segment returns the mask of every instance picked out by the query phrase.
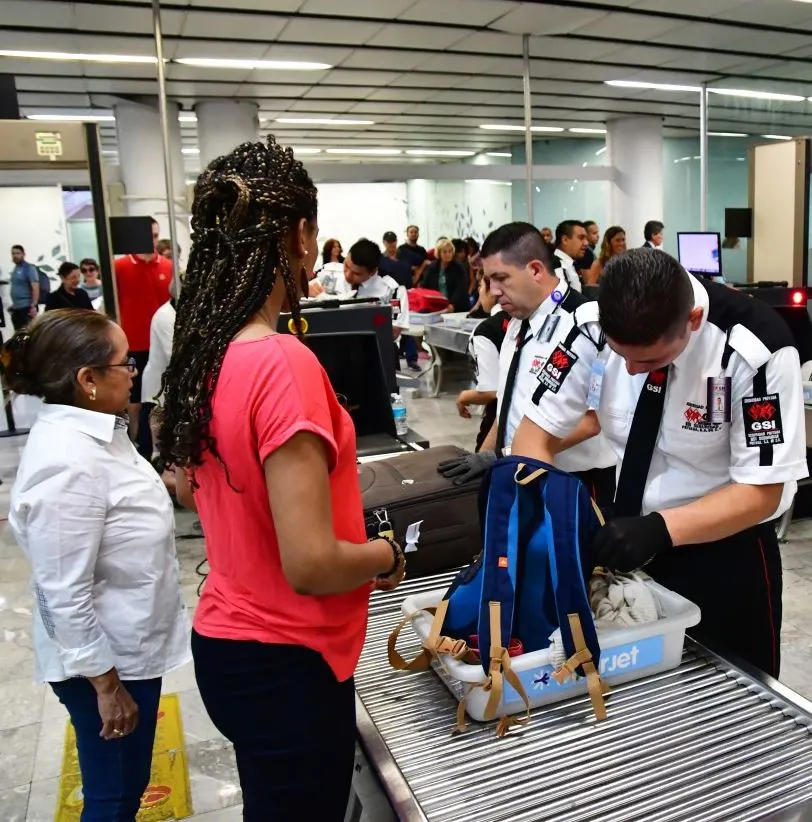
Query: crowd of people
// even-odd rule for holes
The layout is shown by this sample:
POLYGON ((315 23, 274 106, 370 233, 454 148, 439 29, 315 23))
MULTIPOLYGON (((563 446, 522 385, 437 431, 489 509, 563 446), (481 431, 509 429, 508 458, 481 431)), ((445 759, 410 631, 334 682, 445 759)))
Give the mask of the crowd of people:
MULTIPOLYGON (((170 294, 171 262, 161 255, 154 223, 155 254, 121 257, 115 266, 120 321, 69 305, 80 289, 76 268, 66 271, 63 304, 37 318, 38 283, 26 267, 18 276, 20 328, 6 345, 5 374, 11 390, 46 401, 25 447, 12 495, 9 522, 33 569, 35 655, 38 681, 48 682, 71 715, 76 733, 87 822, 133 822, 149 776, 162 676, 193 657, 198 688, 213 723, 234 745, 246 820, 295 819, 343 820, 353 772, 355 729, 353 675, 364 643, 370 592, 397 588, 407 563, 401 545, 385 536, 367 540, 358 476, 354 427, 316 356, 296 335, 276 333, 282 311, 298 325, 303 299, 331 289, 399 301, 402 313, 415 286, 440 291, 450 307, 484 319, 472 336, 478 384, 457 399, 461 414, 477 402, 491 407, 476 450, 446 469, 456 483, 478 479, 498 457, 511 452, 538 458, 578 474, 601 505, 618 508, 595 540, 595 559, 610 569, 629 570, 646 565, 653 575, 701 605, 704 634, 775 676, 780 660, 781 559, 769 520, 786 508, 805 467, 799 362, 789 333, 760 302, 689 276, 671 256, 649 248, 626 251, 626 232, 568 219, 553 231, 515 222, 495 229, 482 243, 441 238, 430 252, 419 244, 419 227, 410 225, 403 245, 388 231, 382 244, 359 239, 347 251, 333 238, 318 249, 317 189, 300 161, 270 138, 267 143, 246 143, 208 165, 198 180, 192 211, 193 243, 180 294, 170 294), (159 466, 174 476, 177 499, 201 518, 210 570, 191 626, 180 588, 171 500, 154 467, 136 450, 140 404, 161 394, 152 420, 159 466), (741 410, 768 397, 784 408, 784 430, 778 438, 746 424, 741 410), (695 416, 718 383, 727 416, 695 416), (601 281, 598 303, 581 293, 601 281)), ((646 242, 661 246, 663 225, 646 226, 646 242)))

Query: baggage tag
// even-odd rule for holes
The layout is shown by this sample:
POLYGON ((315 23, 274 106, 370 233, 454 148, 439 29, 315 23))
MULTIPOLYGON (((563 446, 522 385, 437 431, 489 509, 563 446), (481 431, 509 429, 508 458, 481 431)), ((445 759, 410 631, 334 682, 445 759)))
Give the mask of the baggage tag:
POLYGON ((707 381, 708 387, 707 407, 708 411, 708 421, 715 424, 731 422, 731 412, 732 378, 723 376, 709 377, 707 381))
POLYGON ((554 333, 560 320, 560 316, 553 314, 548 314, 537 336, 538 341, 544 343, 549 343, 552 339, 554 333))
POLYGON ((587 402, 589 410, 599 410, 600 402, 602 391, 602 385, 605 374, 605 362, 599 358, 593 363, 591 371, 587 402))
POLYGON ((331 274, 326 274, 322 280, 322 286, 325 292, 329 295, 334 296, 336 293, 336 287, 337 279, 335 275, 331 274))
POLYGON ((404 553, 416 552, 418 549, 418 543, 420 536, 420 527, 423 521, 418 521, 418 522, 410 524, 407 529, 405 538, 406 544, 404 549, 404 553))

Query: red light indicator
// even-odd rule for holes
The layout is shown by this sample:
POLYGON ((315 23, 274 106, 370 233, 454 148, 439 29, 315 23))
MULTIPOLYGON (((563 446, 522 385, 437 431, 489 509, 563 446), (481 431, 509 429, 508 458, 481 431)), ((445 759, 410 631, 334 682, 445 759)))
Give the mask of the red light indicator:
POLYGON ((806 295, 803 291, 797 290, 792 292, 791 297, 791 301, 793 305, 798 306, 802 305, 806 303, 806 295))

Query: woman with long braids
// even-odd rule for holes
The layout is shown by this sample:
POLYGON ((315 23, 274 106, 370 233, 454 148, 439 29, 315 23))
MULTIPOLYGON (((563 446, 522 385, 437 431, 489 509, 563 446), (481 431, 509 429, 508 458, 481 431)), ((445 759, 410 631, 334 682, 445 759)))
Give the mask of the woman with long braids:
POLYGON ((192 212, 193 244, 178 307, 173 352, 164 380, 165 401, 159 439, 162 458, 177 467, 179 499, 199 511, 211 569, 196 613, 192 642, 198 686, 211 720, 234 745, 247 822, 286 820, 343 821, 353 773, 355 727, 353 674, 364 640, 370 589, 392 589, 402 580, 405 563, 400 546, 381 538, 367 543, 357 474, 354 427, 313 353, 294 335, 276 334, 280 312, 289 310, 298 326, 300 301, 316 256, 317 192, 303 166, 269 137, 268 144, 247 143, 211 163, 198 180, 192 212))

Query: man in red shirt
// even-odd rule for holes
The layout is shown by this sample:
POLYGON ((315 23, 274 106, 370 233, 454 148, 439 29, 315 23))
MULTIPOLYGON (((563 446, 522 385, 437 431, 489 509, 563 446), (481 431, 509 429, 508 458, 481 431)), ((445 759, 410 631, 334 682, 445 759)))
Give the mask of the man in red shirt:
POLYGON ((138 373, 134 376, 129 408, 131 436, 134 440, 138 436, 139 418, 141 407, 141 377, 149 356, 150 326, 153 315, 169 298, 169 288, 173 275, 172 261, 156 253, 161 230, 156 220, 152 219, 153 254, 128 255, 115 260, 115 273, 118 303, 119 323, 127 336, 131 353, 135 359, 138 373))

